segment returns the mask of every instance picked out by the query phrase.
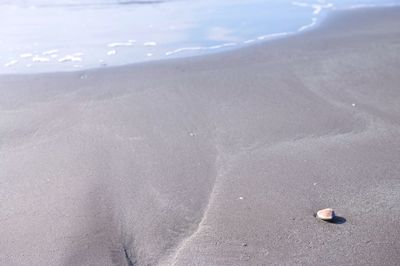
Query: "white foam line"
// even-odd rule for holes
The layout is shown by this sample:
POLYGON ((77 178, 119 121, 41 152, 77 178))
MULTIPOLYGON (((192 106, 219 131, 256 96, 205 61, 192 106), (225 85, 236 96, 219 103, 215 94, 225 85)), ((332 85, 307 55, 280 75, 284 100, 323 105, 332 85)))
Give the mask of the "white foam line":
POLYGON ((204 50, 208 48, 205 47, 183 47, 185 48, 181 48, 168 52, 166 52, 165 55, 168 56, 178 53, 186 51, 187 51, 204 50))
POLYGON ((235 46, 238 44, 236 43, 232 42, 230 43, 226 43, 221 45, 222 47, 226 47, 235 46))
POLYGON ((171 51, 165 53, 166 56, 168 56, 186 51, 206 50, 210 50, 219 49, 225 47, 235 46, 238 44, 236 43, 233 42, 229 43, 225 43, 223 44, 206 47, 198 46, 200 47, 187 47, 181 48, 171 51))
POLYGON ((330 9, 334 7, 335 6, 331 3, 327 3, 329 4, 321 5, 313 5, 311 6, 315 9, 314 10, 313 14, 315 15, 319 15, 322 11, 324 9, 330 9))
POLYGON ((62 63, 67 62, 78 62, 82 61, 82 58, 81 58, 77 56, 71 55, 67 55, 63 57, 59 59, 58 58, 58 62, 62 63))
POLYGON ((292 2, 292 5, 300 7, 305 7, 314 9, 313 10, 313 14, 315 15, 319 15, 322 11, 323 9, 327 9, 332 8, 335 6, 331 3, 325 4, 311 4, 300 2, 294 2, 296 1, 292 2))
POLYGON ((222 48, 222 45, 216 45, 214 46, 207 47, 204 49, 210 49, 210 50, 222 48))
POLYGON ((242 43, 247 44, 248 44, 252 43, 256 41, 255 39, 249 39, 251 40, 247 40, 242 43))
POLYGON ((224 44, 211 46, 209 47, 205 47, 205 49, 210 49, 210 50, 223 48, 224 47, 234 46, 238 44, 235 43, 226 43, 224 44))
POLYGON ((155 46, 158 44, 156 42, 150 41, 151 42, 146 42, 142 44, 145 46, 155 46))
POLYGON ((134 42, 129 41, 127 42, 117 42, 108 44, 108 47, 112 48, 116 47, 131 46, 132 46, 134 42))
POLYGON ((32 57, 32 62, 49 62, 50 60, 50 59, 46 57, 42 57, 38 55, 34 55, 36 56, 32 57))
POLYGON ((311 6, 307 3, 297 2, 293 1, 295 2, 292 2, 292 5, 300 7, 309 7, 311 6))
POLYGON ((26 53, 18 55, 21 57, 19 58, 28 58, 33 56, 33 54, 31 53, 26 53))
POLYGON ((109 56, 114 55, 118 52, 115 50, 111 50, 107 52, 108 57, 109 56))
POLYGON ((323 9, 322 6, 318 5, 314 5, 312 6, 314 9, 313 14, 316 15, 320 14, 320 13, 322 10, 323 9))
POLYGON ((19 60, 12 60, 4 64, 5 67, 9 67, 14 65, 19 62, 17 61, 19 60))
POLYGON ((47 51, 46 51, 41 54, 43 55, 51 55, 59 52, 59 50, 55 49, 47 51))
POLYGON ((301 32, 306 30, 316 25, 317 20, 316 18, 312 18, 312 22, 310 24, 303 26, 298 29, 298 32, 301 32))
POLYGON ((279 33, 274 33, 261 36, 257 37, 258 40, 272 39, 275 38, 286 36, 290 34, 289 32, 283 32, 279 33))
POLYGON ((287 36, 291 34, 293 34, 293 32, 282 32, 278 33, 274 33, 260 36, 255 39, 251 39, 244 41, 243 40, 243 44, 249 44, 253 43, 257 41, 267 40, 271 40, 277 38, 287 36))
POLYGON ((346 8, 347 9, 357 9, 364 8, 381 7, 396 7, 400 5, 397 3, 388 3, 386 4, 362 4, 352 5, 346 8))
POLYGON ((366 8, 375 7, 375 5, 371 4, 358 4, 356 5, 352 5, 347 8, 349 9, 353 9, 366 8))

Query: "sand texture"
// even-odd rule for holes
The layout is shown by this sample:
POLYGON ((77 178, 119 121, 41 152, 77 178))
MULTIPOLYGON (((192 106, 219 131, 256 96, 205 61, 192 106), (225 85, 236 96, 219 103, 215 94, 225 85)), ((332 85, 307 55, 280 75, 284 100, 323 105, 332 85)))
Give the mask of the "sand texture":
POLYGON ((0 265, 341 265, 400 265, 400 8, 377 8, 336 12, 319 28, 302 34, 230 52, 207 56, 72 73, 0 76, 0 265), (339 218, 332 224, 314 218, 318 210, 331 207, 339 218))

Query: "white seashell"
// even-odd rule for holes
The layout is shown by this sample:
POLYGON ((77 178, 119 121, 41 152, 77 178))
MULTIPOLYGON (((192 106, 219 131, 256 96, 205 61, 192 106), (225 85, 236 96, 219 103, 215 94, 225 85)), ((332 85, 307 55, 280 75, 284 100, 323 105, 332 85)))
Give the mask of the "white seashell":
POLYGON ((327 208, 325 209, 319 210, 317 213, 316 217, 319 219, 326 221, 331 221, 334 217, 334 213, 333 209, 329 208, 327 208))

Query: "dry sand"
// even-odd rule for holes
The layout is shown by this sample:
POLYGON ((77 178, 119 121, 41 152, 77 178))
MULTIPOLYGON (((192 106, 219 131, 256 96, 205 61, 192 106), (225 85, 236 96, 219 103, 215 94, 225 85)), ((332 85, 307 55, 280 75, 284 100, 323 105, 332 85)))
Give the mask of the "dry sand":
POLYGON ((323 26, 306 33, 248 48, 216 55, 73 73, 0 77, 0 265, 400 265, 400 8, 337 11, 323 26), (313 216, 317 209, 332 207, 340 217, 334 224, 320 221, 313 216))

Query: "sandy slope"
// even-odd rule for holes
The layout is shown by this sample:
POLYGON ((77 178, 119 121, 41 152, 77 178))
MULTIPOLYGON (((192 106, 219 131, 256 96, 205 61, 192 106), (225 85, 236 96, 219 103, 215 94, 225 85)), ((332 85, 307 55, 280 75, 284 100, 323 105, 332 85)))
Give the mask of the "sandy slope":
POLYGON ((238 51, 202 57, 80 73, 0 77, 0 265, 9 265, 333 265, 398 265, 400 261, 400 78, 400 8, 351 11, 337 14, 318 30, 238 51), (312 214, 322 207, 334 207, 342 223, 332 224, 317 221, 312 214))

